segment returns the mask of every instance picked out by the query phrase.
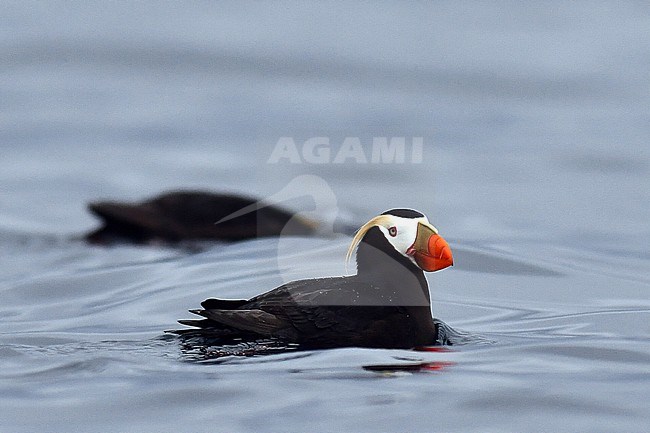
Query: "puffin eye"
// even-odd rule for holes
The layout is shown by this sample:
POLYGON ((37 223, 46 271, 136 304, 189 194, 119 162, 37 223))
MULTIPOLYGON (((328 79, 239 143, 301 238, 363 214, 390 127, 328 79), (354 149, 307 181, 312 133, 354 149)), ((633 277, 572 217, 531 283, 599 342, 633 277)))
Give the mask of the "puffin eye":
POLYGON ((397 234, 397 228, 394 226, 393 226, 389 228, 388 231, 391 237, 395 237, 397 234))

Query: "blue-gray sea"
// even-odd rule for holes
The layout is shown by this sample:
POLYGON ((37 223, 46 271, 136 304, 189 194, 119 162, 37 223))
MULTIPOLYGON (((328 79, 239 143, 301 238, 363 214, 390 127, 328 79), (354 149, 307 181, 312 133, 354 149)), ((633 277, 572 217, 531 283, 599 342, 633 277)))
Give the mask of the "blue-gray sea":
POLYGON ((0 432, 650 432, 650 6, 642 1, 599 2, 188 2, 2 1, 0 11, 0 432), (433 314, 470 338, 440 353, 353 348, 202 360, 190 356, 173 336, 163 334, 207 297, 246 298, 296 278, 343 274, 349 236, 265 239, 187 249, 160 245, 87 246, 79 237, 100 223, 86 211, 85 204, 96 199, 138 200, 177 188, 235 192, 267 198, 289 190, 288 208, 319 218, 325 227, 333 220, 355 227, 390 207, 413 207, 427 214, 454 250, 455 267, 429 275, 433 314), (404 137, 406 153, 372 161, 372 137, 404 137), (419 371, 373 371, 364 365, 428 364, 419 371), (311 149, 305 143, 316 136, 330 140, 311 149), (420 156, 410 153, 420 136, 423 144, 420 156), (280 141, 283 158, 271 158, 280 141))

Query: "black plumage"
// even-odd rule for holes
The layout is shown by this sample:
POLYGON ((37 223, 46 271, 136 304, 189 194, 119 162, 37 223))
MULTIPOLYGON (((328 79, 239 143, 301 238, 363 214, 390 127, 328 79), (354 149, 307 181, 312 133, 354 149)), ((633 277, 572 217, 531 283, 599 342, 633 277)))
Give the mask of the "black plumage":
POLYGON ((397 216, 403 218, 421 218, 425 216, 416 210, 404 208, 399 208, 397 209, 391 209, 384 212, 380 215, 390 215, 397 216))
POLYGON ((247 300, 208 299, 201 304, 203 308, 192 312, 204 317, 199 320, 182 320, 178 322, 194 328, 172 332, 188 337, 237 338, 248 340, 259 338, 274 338, 285 342, 298 344, 303 348, 327 348, 352 346, 382 348, 409 348, 440 343, 438 333, 439 323, 431 317, 429 289, 423 271, 408 258, 396 251, 378 227, 372 227, 364 235, 357 250, 357 274, 352 276, 310 279, 294 281, 247 300))
POLYGON ((85 235, 85 239, 89 242, 99 244, 111 243, 117 241, 126 241, 138 243, 161 242, 177 242, 187 240, 212 240, 233 241, 263 237, 283 235, 311 235, 315 233, 317 224, 299 217, 288 211, 277 206, 259 204, 256 199, 229 194, 222 194, 199 191, 177 191, 166 193, 142 202, 130 203, 106 201, 90 203, 88 209, 103 220, 103 226, 85 235), (252 211, 222 222, 216 223, 238 211, 249 206, 253 207, 252 211))

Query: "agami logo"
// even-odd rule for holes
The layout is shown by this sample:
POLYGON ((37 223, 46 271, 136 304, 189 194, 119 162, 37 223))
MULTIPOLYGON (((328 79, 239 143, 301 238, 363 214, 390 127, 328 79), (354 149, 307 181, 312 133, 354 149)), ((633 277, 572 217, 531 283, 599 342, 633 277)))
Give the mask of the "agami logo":
POLYGON ((308 164, 325 164, 329 163, 336 164, 350 163, 363 164, 402 164, 407 163, 418 164, 423 162, 423 137, 411 137, 409 143, 406 137, 373 137, 371 143, 365 143, 365 149, 362 144, 362 140, 358 137, 346 137, 340 145, 332 145, 328 137, 311 137, 299 145, 292 137, 280 137, 273 150, 267 162, 273 164, 277 163, 308 164))

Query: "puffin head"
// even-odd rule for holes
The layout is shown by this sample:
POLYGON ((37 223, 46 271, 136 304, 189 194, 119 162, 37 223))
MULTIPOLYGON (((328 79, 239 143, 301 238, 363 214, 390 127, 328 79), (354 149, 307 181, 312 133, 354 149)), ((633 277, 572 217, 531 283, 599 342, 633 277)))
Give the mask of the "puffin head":
POLYGON ((438 234, 438 230, 430 224, 426 216, 419 212, 411 209, 391 209, 372 219, 365 224, 357 231, 347 252, 346 261, 349 261, 354 251, 369 230, 374 227, 378 227, 381 232, 391 246, 400 254, 406 257, 422 270, 430 272, 437 271, 453 265, 453 259, 451 250, 447 242, 438 234))

